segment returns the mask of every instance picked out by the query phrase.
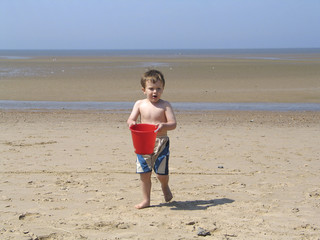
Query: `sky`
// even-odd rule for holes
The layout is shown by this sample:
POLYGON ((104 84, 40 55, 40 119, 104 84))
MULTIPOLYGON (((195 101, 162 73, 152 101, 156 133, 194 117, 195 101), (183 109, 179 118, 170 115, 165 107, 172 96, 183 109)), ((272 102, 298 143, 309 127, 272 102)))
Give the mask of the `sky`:
POLYGON ((0 49, 217 49, 240 48, 320 48, 320 0, 0 0, 0 49))

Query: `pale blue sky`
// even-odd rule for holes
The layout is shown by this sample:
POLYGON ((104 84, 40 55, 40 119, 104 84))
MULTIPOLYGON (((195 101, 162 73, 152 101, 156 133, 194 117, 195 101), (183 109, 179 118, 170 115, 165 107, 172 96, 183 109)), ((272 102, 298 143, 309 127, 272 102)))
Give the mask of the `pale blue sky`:
POLYGON ((320 47, 320 0, 0 0, 0 49, 141 49, 210 48, 216 49, 227 48, 289 48, 320 47))

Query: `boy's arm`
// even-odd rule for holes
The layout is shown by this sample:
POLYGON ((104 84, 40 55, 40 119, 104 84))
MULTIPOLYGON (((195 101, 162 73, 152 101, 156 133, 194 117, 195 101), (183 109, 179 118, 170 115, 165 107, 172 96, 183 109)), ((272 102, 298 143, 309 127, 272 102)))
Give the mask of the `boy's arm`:
POLYGON ((175 129, 177 124, 174 112, 173 111, 171 104, 168 101, 166 104, 165 110, 165 114, 167 122, 158 124, 158 127, 156 131, 158 131, 162 129, 167 131, 168 130, 173 130, 175 129))
POLYGON ((139 109, 140 101, 137 101, 134 105, 131 113, 127 121, 127 123, 129 127, 136 124, 136 121, 140 113, 139 109))

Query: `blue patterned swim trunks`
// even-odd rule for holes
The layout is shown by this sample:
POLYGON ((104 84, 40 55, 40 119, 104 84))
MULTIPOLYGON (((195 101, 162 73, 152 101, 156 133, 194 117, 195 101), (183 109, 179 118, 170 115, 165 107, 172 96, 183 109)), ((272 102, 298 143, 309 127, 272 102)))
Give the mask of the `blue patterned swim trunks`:
POLYGON ((168 175, 169 171, 168 169, 169 157, 170 152, 169 151, 169 137, 165 136, 163 137, 158 137, 157 136, 153 154, 147 155, 143 155, 137 154, 136 164, 137 166, 136 172, 139 173, 144 173, 151 172, 153 168, 155 172, 156 173, 160 175, 168 175))

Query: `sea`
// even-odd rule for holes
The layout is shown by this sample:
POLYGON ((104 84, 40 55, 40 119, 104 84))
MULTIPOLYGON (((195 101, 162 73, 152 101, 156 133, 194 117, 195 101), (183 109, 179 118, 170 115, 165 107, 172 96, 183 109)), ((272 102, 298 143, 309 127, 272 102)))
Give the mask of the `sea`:
POLYGON ((124 57, 129 56, 133 57, 137 56, 150 57, 166 57, 170 58, 189 57, 207 57, 245 59, 269 59, 273 60, 282 59, 290 60, 305 59, 311 59, 320 60, 320 48, 269 48, 267 49, 160 49, 114 50, 106 50, 102 49, 86 50, 42 50, 0 50, 0 59, 24 59, 42 57, 108 57, 115 56, 124 57))
MULTIPOLYGON (((155 59, 155 64, 157 64, 156 58, 167 58, 200 57, 204 58, 208 57, 212 58, 245 59, 253 59, 305 61, 320 61, 320 48, 278 48, 276 49, 160 49, 138 50, 101 50, 97 49, 93 50, 0 50, 0 59, 28 59, 46 57, 52 57, 53 59, 59 57, 150 57, 155 59)), ((233 110, 242 111, 320 111, 320 103, 210 103, 198 103, 185 102, 181 103, 171 103, 176 110, 189 111, 233 110)), ((128 111, 133 107, 133 102, 76 102, 20 101, 13 101, 4 99, 0 99, 0 109, 19 109, 28 110, 51 109, 90 110, 121 110, 128 111)), ((15 69, 3 69, 0 63, 0 80, 11 74, 21 74, 15 69)), ((36 74, 31 72, 26 74, 36 74)))
MULTIPOLYGON (((275 111, 279 112, 296 111, 320 111, 320 103, 249 103, 225 103, 203 102, 175 102, 171 103, 174 110, 181 111, 252 111, 275 111)), ((50 101, 22 101, 0 100, 0 109, 5 110, 29 110, 33 111, 50 110, 88 110, 109 111, 116 112, 120 111, 125 112, 129 112, 132 108, 134 104, 133 102, 72 102, 50 101)))

